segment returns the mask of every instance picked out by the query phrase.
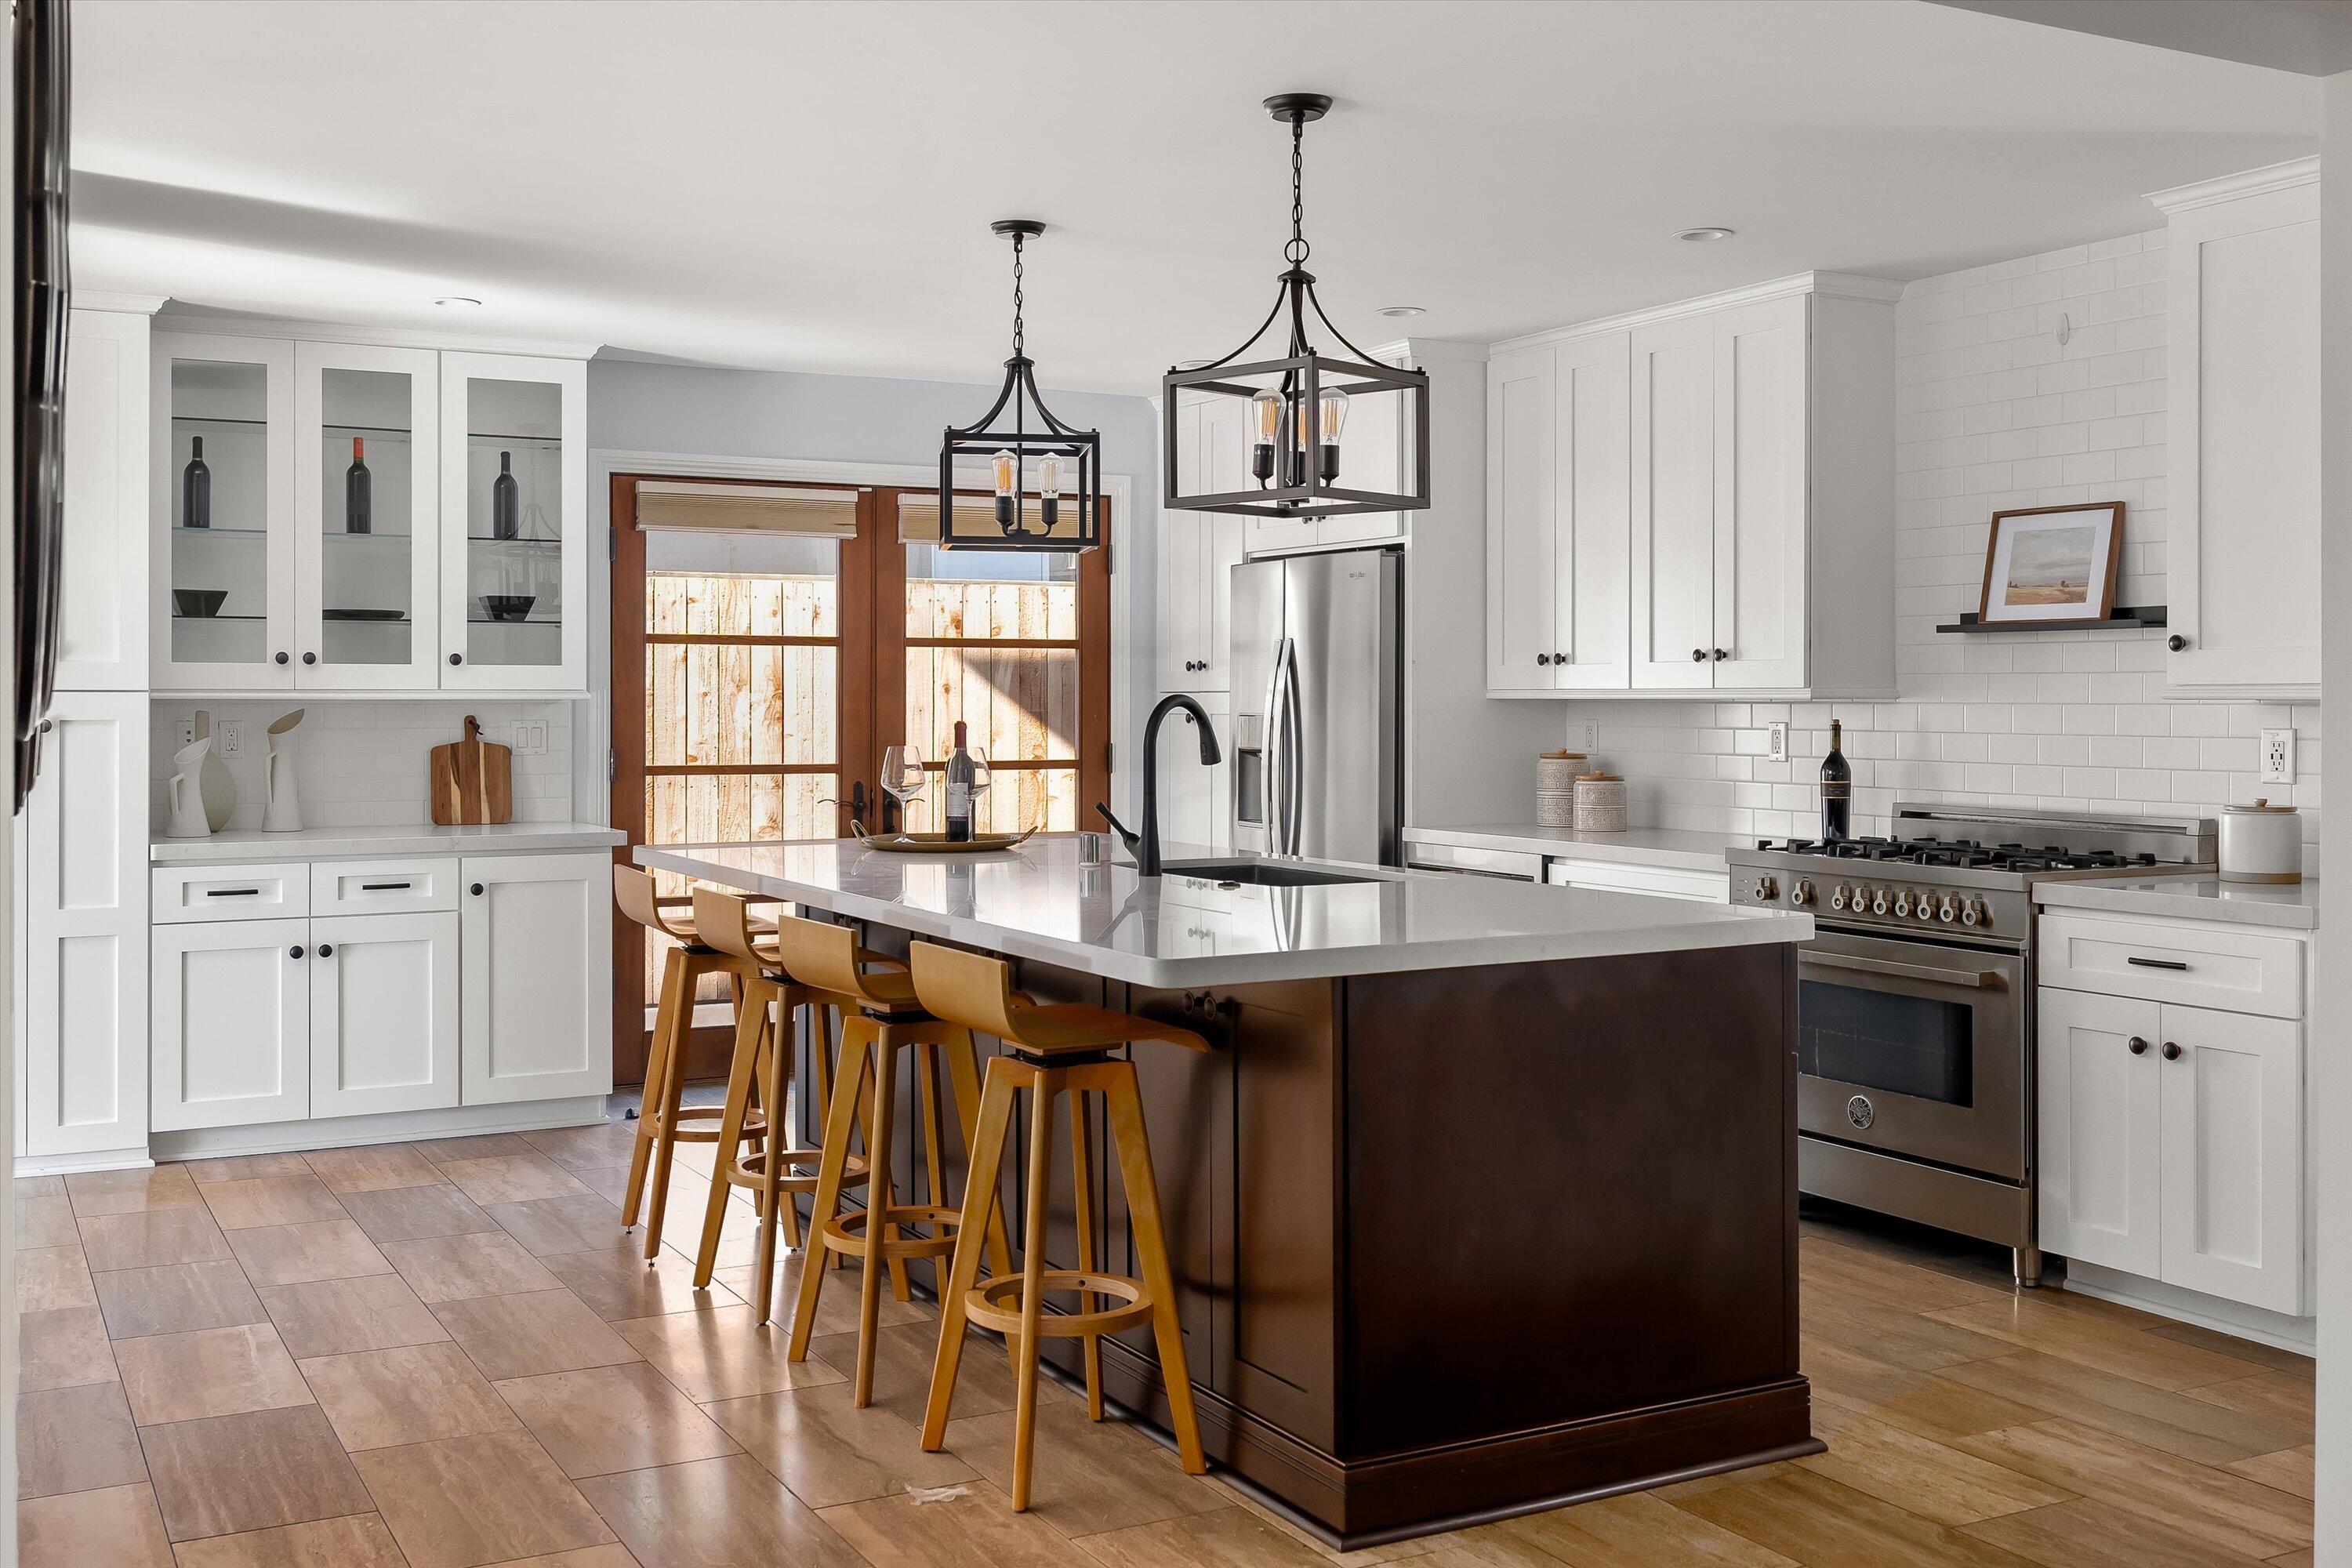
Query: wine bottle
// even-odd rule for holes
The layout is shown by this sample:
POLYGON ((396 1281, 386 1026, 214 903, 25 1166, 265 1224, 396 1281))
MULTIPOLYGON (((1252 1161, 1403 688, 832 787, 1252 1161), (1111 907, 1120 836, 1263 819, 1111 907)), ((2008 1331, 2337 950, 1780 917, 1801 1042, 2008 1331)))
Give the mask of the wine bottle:
POLYGON ((372 532, 372 475, 364 461, 362 437, 354 437, 352 443, 352 459, 346 471, 345 481, 346 532, 352 534, 367 534, 372 532))
POLYGON ((195 436, 192 440, 192 456, 184 469, 182 516, 184 527, 194 529, 210 529, 210 473, 203 457, 204 438, 195 436))
POLYGON ((970 842, 974 836, 974 785, 977 781, 977 769, 967 746, 966 722, 958 720, 953 726, 953 748, 945 766, 947 801, 945 814, 945 837, 950 842, 970 842))
POLYGON ((511 452, 500 451, 500 473, 495 478, 491 489, 492 512, 491 538, 509 542, 519 537, 519 486, 511 472, 511 452))
POLYGON ((1835 842, 1851 837, 1851 768, 1842 752, 1842 723, 1833 719, 1832 723, 1831 748, 1821 767, 1821 788, 1824 841, 1835 842))

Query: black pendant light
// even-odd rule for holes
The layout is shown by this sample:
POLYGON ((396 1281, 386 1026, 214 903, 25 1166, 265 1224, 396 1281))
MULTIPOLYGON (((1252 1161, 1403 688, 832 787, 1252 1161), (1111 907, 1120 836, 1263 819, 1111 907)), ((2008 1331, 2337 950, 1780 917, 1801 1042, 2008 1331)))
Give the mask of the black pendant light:
POLYGON ((1286 93, 1263 100, 1272 117, 1291 126, 1292 228, 1276 305, 1255 334, 1220 360, 1169 371, 1161 384, 1166 507, 1285 519, 1419 510, 1428 507, 1429 411, 1427 374, 1382 365, 1341 335, 1318 303, 1303 232, 1302 167, 1303 126, 1326 115, 1332 100, 1320 93, 1286 93), (1349 358, 1325 354, 1309 339, 1309 308, 1315 319, 1349 358), (1280 321, 1288 325, 1280 357, 1251 358, 1280 321), (1359 433, 1342 463, 1341 432, 1351 424, 1359 433), (1239 452, 1215 450, 1222 443, 1238 443, 1239 452), (1230 399, 1241 404, 1238 430, 1230 399))
POLYGON ((1023 294, 1024 242, 1045 231, 1042 221, 1007 218, 992 224, 992 232, 1012 238, 1013 249, 1013 355, 1005 363, 1005 378, 997 400, 975 425, 946 429, 940 456, 939 504, 942 549, 1082 552, 1100 544, 1099 433, 1066 425, 1046 407, 1035 384, 1033 361, 1025 354, 1023 294), (993 504, 955 503, 958 459, 985 467, 985 483, 992 489, 993 504))

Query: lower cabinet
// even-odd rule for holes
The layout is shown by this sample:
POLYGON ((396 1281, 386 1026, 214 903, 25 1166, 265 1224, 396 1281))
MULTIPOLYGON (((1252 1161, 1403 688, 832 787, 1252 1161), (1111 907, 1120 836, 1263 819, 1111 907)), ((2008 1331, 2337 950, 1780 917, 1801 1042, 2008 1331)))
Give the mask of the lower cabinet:
POLYGON ((299 1120, 310 1116, 309 1042, 312 963, 307 919, 205 921, 155 926, 151 940, 151 1126, 157 1131, 299 1120))
POLYGON ((466 858, 461 869, 461 1079, 463 1102, 474 1104, 605 1093, 611 1088, 611 859, 604 852, 466 858))
POLYGON ((1591 890, 1625 892, 1681 899, 1689 901, 1729 903, 1729 873, 1639 862, 1604 861, 1552 858, 1546 860, 1545 881, 1550 885, 1572 887, 1591 890))
POLYGON ((2303 1046, 2299 1021, 2045 987, 2040 993, 2039 1056, 2042 1243, 2051 1252, 2296 1317, 2305 1314, 2303 1046))
POLYGON ((319 918, 310 922, 313 946, 309 1012, 310 1116, 324 1117, 446 1108, 459 1104, 459 916, 452 911, 319 918))

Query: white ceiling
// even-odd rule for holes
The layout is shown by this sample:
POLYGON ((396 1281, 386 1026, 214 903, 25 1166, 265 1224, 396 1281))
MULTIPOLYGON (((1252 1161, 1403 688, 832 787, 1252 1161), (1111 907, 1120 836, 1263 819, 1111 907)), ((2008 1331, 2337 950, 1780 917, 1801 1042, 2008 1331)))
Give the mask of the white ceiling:
POLYGON ((598 342, 630 354, 757 367, 991 381, 1007 349, 1010 260, 989 219, 1034 215, 1055 227, 1030 253, 1030 345, 1049 386, 1145 392, 1171 361, 1223 354, 1269 308, 1286 224, 1286 133, 1256 107, 1273 90, 1324 89, 1339 106, 1307 134, 1307 229, 1337 324, 1366 346, 1403 334, 1376 306, 1425 305, 1411 331, 1480 342, 1813 268, 1910 278, 2157 226, 2140 193, 2315 151, 2320 85, 2313 79, 1906 0, 1581 0, 1563 4, 1298 3, 635 4, 493 0, 76 0, 76 270, 81 287, 166 293, 199 308, 598 342), (1677 243, 1673 231, 1706 223, 1740 231, 1720 245, 1677 243), (457 320, 430 301, 453 292, 487 300, 457 320))

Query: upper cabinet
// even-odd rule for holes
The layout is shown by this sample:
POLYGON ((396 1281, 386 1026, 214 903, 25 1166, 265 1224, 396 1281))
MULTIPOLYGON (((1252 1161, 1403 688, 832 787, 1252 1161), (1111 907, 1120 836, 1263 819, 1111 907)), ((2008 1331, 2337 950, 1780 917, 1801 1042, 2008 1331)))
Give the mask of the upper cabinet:
POLYGON ((1496 695, 1642 693, 1799 697, 1885 696, 1894 687, 1893 284, 1809 273, 1789 280, 1506 345, 1488 362, 1487 687, 1496 695))
POLYGON ((587 689, 585 625, 576 611, 585 599, 585 365, 578 360, 160 331, 152 334, 148 451, 152 548, 152 683, 158 689, 249 692, 580 691, 587 689))
POLYGON ((2168 684, 2187 694, 2316 700, 2320 682, 2321 600, 2316 571, 2280 571, 2280 563, 2315 562, 2320 549, 2320 248, 2318 161, 2306 159, 2153 195, 2150 199, 2168 215, 2169 424, 2168 684))
MULTIPOLYGON (((1160 515, 1160 688, 1165 691, 1223 691, 1229 688, 1230 571, 1244 556, 1245 519, 1238 515, 1172 510, 1160 515)), ((1197 423, 1216 410, 1206 401, 1193 401, 1179 405, 1179 423, 1197 423)), ((1198 464, 1206 445, 1189 430, 1177 447, 1182 461, 1198 464)), ((1182 481, 1189 489, 1199 490, 1198 475, 1187 475, 1182 481)), ((1239 431, 1232 442, 1236 456, 1214 460, 1238 462, 1239 431)))
POLYGON ((149 486, 150 321, 154 300, 123 301, 124 307, 70 310, 67 352, 62 545, 55 686, 58 690, 145 690, 149 676, 149 486))

